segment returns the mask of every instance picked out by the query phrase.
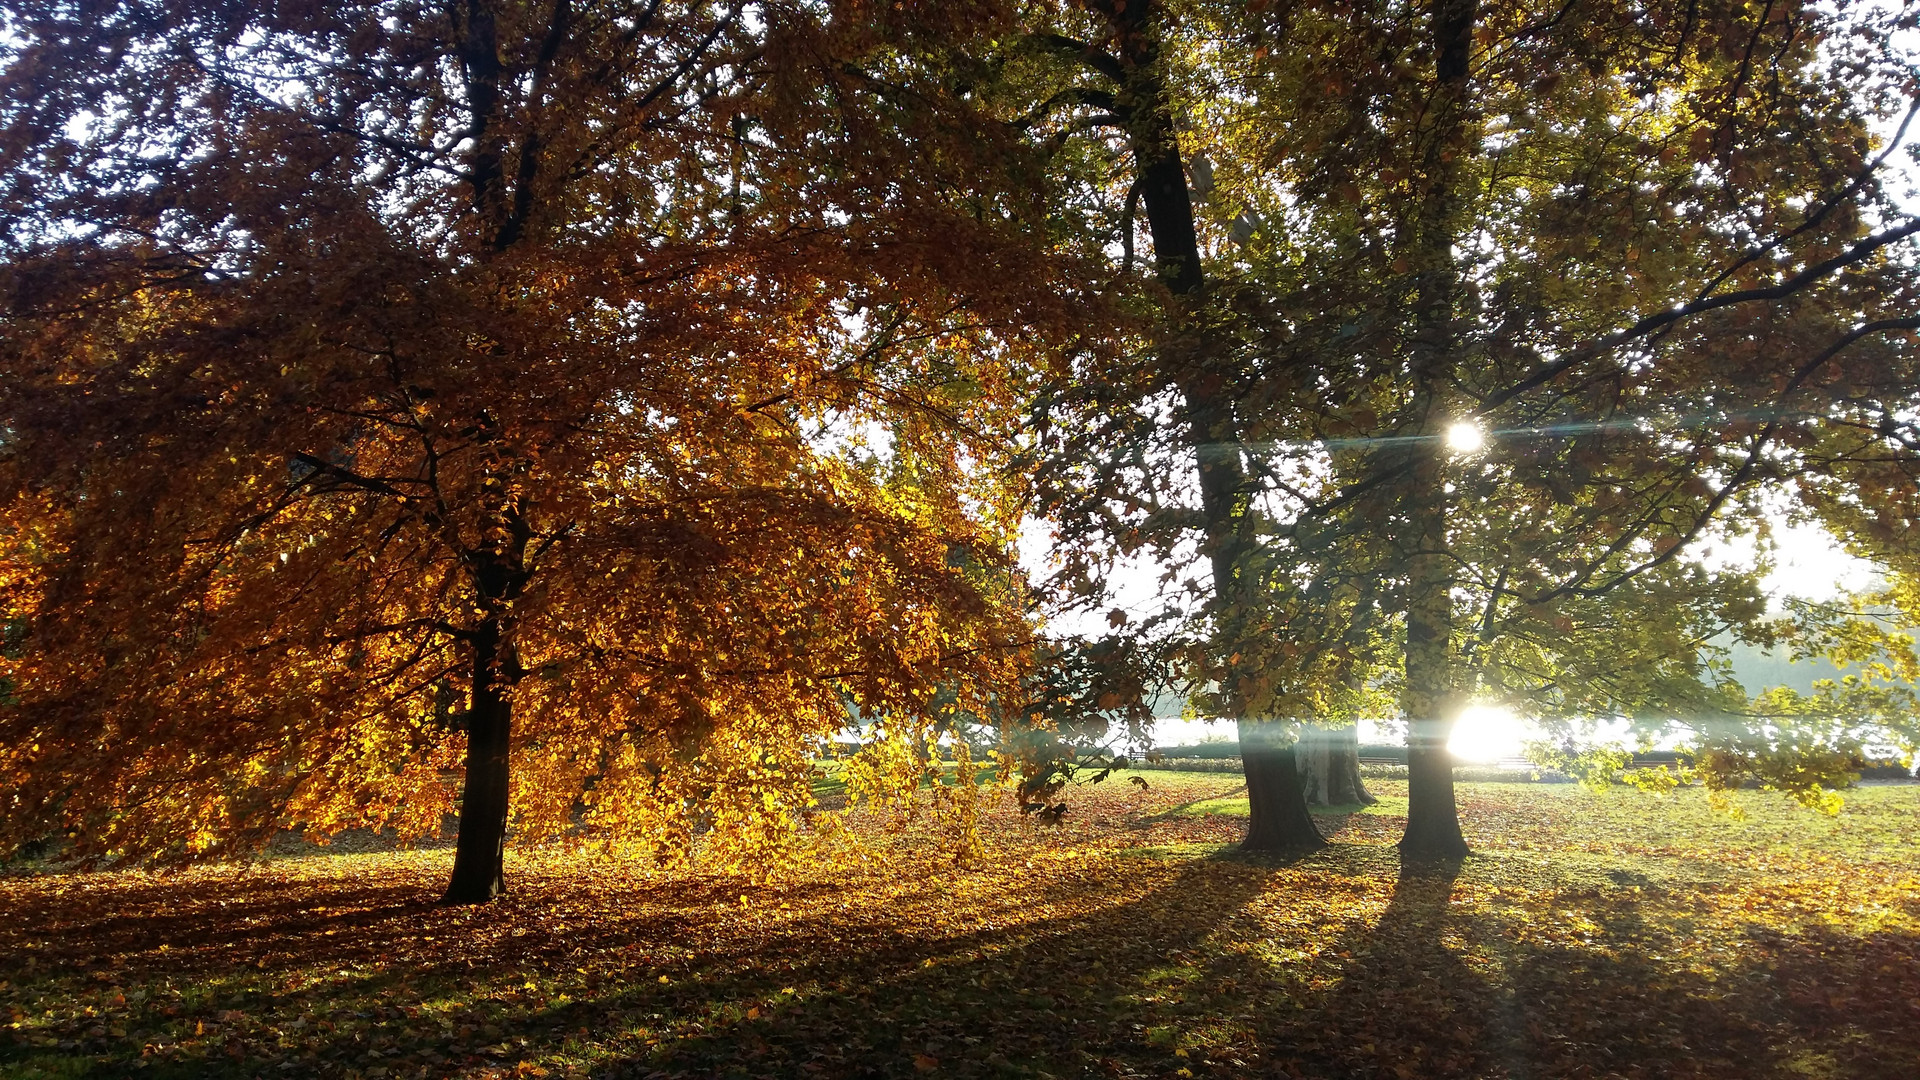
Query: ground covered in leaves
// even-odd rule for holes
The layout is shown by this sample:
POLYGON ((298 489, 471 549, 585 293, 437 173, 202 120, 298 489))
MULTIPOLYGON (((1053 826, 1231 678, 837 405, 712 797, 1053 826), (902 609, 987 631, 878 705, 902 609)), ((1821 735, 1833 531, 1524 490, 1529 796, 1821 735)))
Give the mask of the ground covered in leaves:
POLYGON ((1920 785, 1885 785, 1852 791, 1840 817, 1824 818, 1755 792, 1740 795, 1744 820, 1713 811, 1697 790, 1666 797, 1539 784, 1462 785, 1463 819, 1478 853, 1458 866, 1404 867, 1395 852, 1405 784, 1374 781, 1379 806, 1321 818, 1335 845, 1299 861, 1233 857, 1246 808, 1238 776, 1157 772, 1072 792, 1064 823, 1046 828, 1001 807, 988 813, 989 856, 959 868, 948 851, 884 842, 865 865, 796 871, 765 882, 687 872, 663 874, 555 853, 524 853, 510 862, 512 896, 484 909, 434 907, 450 852, 329 852, 173 875, 21 873, 0 877, 0 1076, 9 1077, 879 1077, 1760 1077, 1913 1078, 1920 1063, 1920 785))

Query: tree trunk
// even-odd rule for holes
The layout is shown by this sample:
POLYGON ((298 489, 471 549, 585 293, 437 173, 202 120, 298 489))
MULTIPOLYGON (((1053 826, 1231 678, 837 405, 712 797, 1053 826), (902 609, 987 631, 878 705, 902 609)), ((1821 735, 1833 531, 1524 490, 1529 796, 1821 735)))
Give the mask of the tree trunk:
POLYGON ((1336 796, 1343 805, 1373 805, 1378 801, 1366 788, 1360 770, 1358 733, 1357 725, 1351 725, 1343 731, 1342 741, 1335 755, 1332 776, 1336 796))
POLYGON ((1303 727, 1297 751, 1306 801, 1313 806, 1340 806, 1369 805, 1377 801, 1365 788, 1359 773, 1357 724, 1339 728, 1303 727))
POLYGON ((1419 270, 1415 279, 1418 297, 1411 346, 1411 372, 1421 404, 1419 435, 1404 497, 1408 512, 1407 593, 1404 706, 1408 724, 1409 814, 1400 850, 1419 858, 1449 858, 1468 854, 1454 801, 1452 763, 1446 745, 1461 701, 1452 645, 1453 564, 1446 527, 1449 504, 1445 432, 1455 417, 1451 397, 1459 339, 1455 324, 1461 272, 1454 259, 1454 223, 1460 183, 1458 150, 1468 139, 1471 120, 1468 83, 1477 0, 1432 0, 1436 87, 1433 104, 1436 128, 1423 164, 1425 194, 1418 204, 1413 252, 1419 270))
POLYGON ((477 904, 487 902, 504 893, 503 857, 509 807, 509 752, 511 709, 502 677, 500 626, 491 620, 476 633, 473 643, 474 661, 470 706, 466 718, 468 743, 453 874, 442 902, 448 904, 477 904))
MULTIPOLYGON (((1157 275, 1174 300, 1170 308, 1178 321, 1161 350, 1186 405, 1186 434, 1195 455, 1202 516, 1206 532, 1201 544, 1213 572, 1214 613, 1221 639, 1231 642, 1263 585, 1249 574, 1250 489, 1241 457, 1235 412, 1236 388, 1219 365, 1225 350, 1205 325, 1202 311, 1208 291, 1187 175, 1174 129, 1172 107, 1158 68, 1155 21, 1159 14, 1152 0, 1136 0, 1131 4, 1096 4, 1110 22, 1118 54, 1094 68, 1121 82, 1138 190, 1152 239, 1157 275)), ((1249 850, 1287 850, 1324 845, 1306 807, 1292 741, 1282 724, 1247 719, 1247 703, 1230 687, 1225 687, 1242 731, 1241 745, 1250 801, 1249 850), (1246 737, 1253 728, 1264 739, 1256 745, 1246 737)))
POLYGON ((1420 725, 1410 724, 1408 751, 1409 787, 1409 809, 1406 829, 1398 846, 1404 855, 1420 859, 1447 859, 1463 857, 1471 852, 1460 829, 1454 792, 1451 757, 1446 748, 1443 734, 1436 747, 1431 741, 1421 742, 1413 733, 1420 725))
POLYGON ((1305 801, 1312 806, 1332 805, 1330 765, 1332 758, 1328 729, 1309 724, 1302 724, 1296 751, 1305 801))
POLYGON ((1453 858, 1469 853, 1460 828, 1454 794, 1452 762, 1447 746, 1460 700, 1453 682, 1451 566, 1444 548, 1444 495, 1439 492, 1438 449, 1433 450, 1415 471, 1417 484, 1424 472, 1436 487, 1420 504, 1420 544, 1411 561, 1405 649, 1405 706, 1408 723, 1409 808, 1407 826, 1399 847, 1404 854, 1422 858, 1453 858))
POLYGON ((1250 806, 1249 832, 1240 849, 1251 852, 1293 852, 1316 849, 1326 845, 1308 811, 1294 743, 1280 721, 1240 721, 1238 728, 1250 806))
POLYGON ((1370 805, 1377 801, 1366 789, 1359 773, 1357 724, 1335 729, 1327 729, 1324 733, 1326 749, 1326 772, 1325 787, 1327 804, 1337 806, 1370 805))

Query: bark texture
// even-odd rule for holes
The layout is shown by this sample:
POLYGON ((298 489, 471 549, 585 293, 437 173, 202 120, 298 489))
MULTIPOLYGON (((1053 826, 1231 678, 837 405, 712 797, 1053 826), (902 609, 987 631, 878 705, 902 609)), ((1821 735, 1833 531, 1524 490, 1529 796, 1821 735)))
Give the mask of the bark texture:
POLYGON ((468 744, 454 869, 442 903, 471 904, 486 903, 504 893, 504 846, 510 815, 511 688, 525 674, 512 635, 511 606, 529 581, 528 547, 533 535, 519 500, 508 495, 494 518, 493 544, 468 556, 474 583, 485 615, 469 635, 473 659, 467 728, 468 744))
MULTIPOLYGON (((1184 400, 1188 440, 1195 453, 1204 533, 1203 545, 1212 570, 1215 613, 1221 639, 1231 640, 1262 585, 1250 571, 1249 486, 1240 454, 1235 408, 1235 387, 1225 367, 1220 343, 1205 329, 1202 315, 1208 291, 1188 178, 1175 133, 1171 103, 1161 75, 1157 50, 1158 7, 1149 0, 1128 3, 1096 2, 1094 7, 1105 15, 1113 32, 1116 56, 1098 56, 1090 47, 1084 54, 1092 67, 1121 84, 1116 109, 1125 117, 1140 198, 1145 209, 1158 277, 1171 295, 1174 323, 1161 347, 1166 366, 1184 400)), ((1251 811, 1247 848, 1259 851, 1323 845, 1307 809, 1290 734, 1282 726, 1248 720, 1245 703, 1236 703, 1251 811), (1246 737, 1251 727, 1265 740, 1257 745, 1246 737)))
POLYGON ((1238 728, 1250 809, 1249 831, 1241 849, 1256 852, 1284 852, 1312 850, 1326 845, 1309 813, 1294 741, 1283 723, 1242 721, 1238 728))
POLYGON ((1434 126, 1423 165, 1424 194, 1417 205, 1412 255, 1417 267, 1417 297, 1409 352, 1420 425, 1404 495, 1407 590, 1404 708, 1408 722, 1409 814, 1400 850, 1414 857, 1456 857, 1468 853, 1455 806, 1451 759, 1445 747, 1462 698, 1452 645, 1454 565, 1446 529, 1448 506, 1445 431, 1457 417, 1451 382, 1460 343, 1454 317, 1461 273, 1453 254, 1459 183, 1458 152, 1471 131, 1468 92, 1473 27, 1477 17, 1476 0, 1434 0, 1432 7, 1436 83, 1433 99, 1434 126))
POLYGON ((1366 789, 1359 772, 1358 735, 1357 724, 1338 728, 1303 726, 1297 751, 1305 798, 1310 805, 1337 806, 1370 805, 1377 801, 1366 789))
POLYGON ((468 740, 454 867, 443 902, 449 904, 486 903, 504 893, 504 847, 509 813, 509 751, 511 732, 511 707, 501 680, 501 644, 498 626, 486 626, 475 636, 472 694, 466 721, 468 740))

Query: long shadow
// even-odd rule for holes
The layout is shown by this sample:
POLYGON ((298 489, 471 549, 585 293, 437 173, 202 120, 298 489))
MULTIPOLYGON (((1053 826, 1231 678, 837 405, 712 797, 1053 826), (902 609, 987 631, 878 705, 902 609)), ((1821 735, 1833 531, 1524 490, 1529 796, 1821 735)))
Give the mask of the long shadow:
MULTIPOLYGON (((1227 791, 1190 800, 1154 814, 1137 818, 1128 822, 1125 827, 1131 831, 1145 831, 1162 824, 1191 816, 1188 811, 1201 804, 1235 797, 1246 792, 1247 787, 1243 784, 1227 791)), ((1363 804, 1356 803, 1331 806, 1315 806, 1310 808, 1311 815, 1323 836, 1332 837, 1356 815, 1366 808, 1363 804)))
MULTIPOLYGON (((1203 858, 1179 865, 1152 889, 1120 902, 1090 905, 1021 928, 1017 937, 996 929, 942 937, 842 976, 813 994, 755 1015, 679 1035, 608 1070, 609 1077, 687 1076, 980 1077, 1055 1075, 1172 1075, 1181 1062, 1136 1016, 1138 999, 1160 974, 1189 968, 1209 934, 1264 889, 1273 869, 1203 858)), ((702 988, 722 999, 749 987, 720 984, 702 988)), ((1066 901, 1075 890, 1050 885, 1041 892, 1050 900, 1066 901)))
POLYGON ((1707 1077, 1736 1080, 1821 1076, 1884 1080, 1914 1076, 1920 1017, 1920 938, 1904 930, 1861 935, 1816 928, 1787 933, 1749 922, 1737 958, 1710 969, 1673 960, 1688 945, 1686 930, 1626 890, 1567 889, 1554 896, 1551 934, 1517 933, 1519 921, 1481 899, 1471 906, 1451 901, 1456 884, 1468 884, 1485 871, 1475 858, 1465 863, 1402 865, 1390 903, 1377 922, 1345 934, 1323 951, 1339 959, 1324 988, 1318 975, 1291 978, 1285 968, 1231 953, 1212 963, 1206 978, 1261 1004, 1233 1068, 1215 1074, 1315 1077, 1327 1080, 1444 1080, 1495 1077, 1511 1080, 1556 1080, 1563 1077, 1707 1077))
POLYGON ((1339 1015, 1363 1015, 1368 1011, 1391 1018, 1396 1058, 1412 1057, 1412 1061, 1378 1061, 1383 1055, 1366 1053, 1366 1044, 1339 1046, 1334 1057, 1373 1057, 1376 1065, 1409 1067, 1418 1075, 1505 1075, 1518 1080, 1529 1075, 1523 1051, 1518 1047, 1519 1023, 1509 1002, 1443 941, 1452 923, 1461 921, 1452 910, 1452 895, 1463 868, 1463 860, 1403 860, 1390 905, 1345 971, 1330 1010, 1339 1015))
MULTIPOLYGON (((481 990, 574 969, 582 958, 618 954, 651 977, 684 958, 686 941, 712 938, 712 916, 740 894, 738 880, 683 878, 631 890, 648 907, 645 926, 617 918, 568 927, 554 922, 585 916, 539 895, 521 896, 478 910, 450 911, 433 904, 416 881, 377 885, 351 879, 294 882, 239 875, 215 881, 95 880, 83 896, 53 880, 13 896, 19 903, 0 932, 0 1015, 14 1002, 78 1002, 68 1022, 0 1030, 0 1063, 36 1062, 60 1075, 123 1076, 144 1045, 178 1044, 199 1036, 215 1054, 143 1062, 142 1076, 254 1076, 264 1047, 278 1063, 295 1057, 301 1075, 344 1075, 350 1067, 413 1057, 431 1070, 452 1061, 481 1061, 480 1046, 511 1034, 500 1026, 529 1011, 523 1003, 481 990), (468 995, 475 1007, 444 1030, 421 1021, 419 1001, 447 995, 468 995), (274 1031, 288 1024, 304 1035, 304 1047, 277 1045, 274 1031)), ((832 885, 788 888, 783 895, 797 901, 832 885)), ((724 949, 709 952, 720 961, 738 960, 724 949)))
MULTIPOLYGON (((1541 1077, 1564 1075, 1579 1062, 1600 1075, 1696 1076, 1758 1078, 1844 1077, 1853 1080, 1912 1078, 1920 1068, 1914 1035, 1920 1031, 1920 941, 1910 933, 1883 931, 1862 936, 1814 926, 1786 933, 1757 922, 1747 927, 1739 961, 1712 973, 1678 970, 1658 954, 1681 947, 1683 934, 1651 928, 1633 937, 1636 946, 1603 950, 1561 947, 1522 950, 1509 967, 1514 999, 1525 1009, 1528 1053, 1541 1077)), ((1609 913, 1597 910, 1589 916, 1604 922, 1609 913)))
MULTIPOLYGON (((679 878, 631 889, 633 916, 606 918, 607 905, 589 905, 572 914, 550 897, 528 897, 457 916, 424 905, 378 904, 366 888, 308 885, 306 905, 360 907, 339 919, 294 911, 283 887, 191 897, 189 909, 148 925, 162 942, 231 938, 235 925, 253 927, 256 962, 225 967, 203 947, 164 950, 138 934, 138 912, 88 920, 34 967, 0 960, 0 994, 127 996, 116 1019, 85 1020, 0 1040, 0 1067, 58 1068, 62 1075, 122 1076, 142 1046, 201 1039, 201 1050, 144 1061, 140 1075, 161 1077, 282 1075, 337 1076, 381 1066, 395 1074, 445 1075, 555 1052, 577 1038, 631 1049, 593 1074, 921 1076, 935 1059, 944 1075, 1076 1074, 1102 1046, 1130 1056, 1167 1057, 1123 1021, 1127 997, 1147 972, 1196 947, 1216 923, 1262 889, 1272 870, 1207 861, 1173 865, 1145 861, 1075 885, 1038 874, 995 905, 968 905, 965 922, 941 923, 936 880, 917 898, 931 923, 902 937, 897 911, 849 909, 748 932, 731 917, 741 882, 679 878), (57 968, 108 954, 120 960, 110 973, 57 968), (571 978, 565 999, 520 986, 571 978), (467 1003, 450 1015, 420 1007, 452 996, 467 1003), (462 935, 460 948, 437 953, 432 938, 462 935), (192 985, 191 997, 163 997, 163 987, 192 985), (334 977, 309 981, 338 964, 334 977)), ((771 905, 834 886, 822 884, 758 898, 771 905)), ((156 899, 145 886, 122 890, 139 908, 156 899)))
MULTIPOLYGON (((1297 974, 1244 955, 1223 957, 1210 973, 1210 980, 1239 987, 1266 1006, 1250 1023, 1251 1039, 1238 1050, 1243 1067, 1279 1075, 1323 1077, 1469 1077, 1524 1074, 1499 1068, 1502 1050, 1513 1037, 1500 1021, 1490 987, 1442 941, 1455 916, 1448 904, 1462 865, 1460 861, 1401 862, 1388 907, 1375 923, 1351 930, 1324 946, 1319 960, 1338 959, 1334 986, 1321 988, 1323 965, 1309 960, 1297 974)), ((1391 859, 1390 851, 1364 852, 1353 852, 1391 859)))
POLYGON ((1239 786, 1218 794, 1209 794, 1177 805, 1148 816, 1140 817, 1127 823, 1126 828, 1135 831, 1143 831, 1159 824, 1189 816, 1186 812, 1195 806, 1208 802, 1231 798, 1244 792, 1248 789, 1244 783, 1239 786))
POLYGON ((485 909, 455 913, 418 904, 416 884, 236 882, 192 890, 138 883, 96 899, 123 907, 96 917, 59 912, 65 889, 50 886, 1 928, 0 1013, 49 986, 99 1002, 102 1019, 0 1031, 0 1071, 126 1077, 143 1044, 180 1043, 206 1028, 194 1056, 155 1054, 141 1076, 341 1076, 382 1066, 393 1074, 439 1076, 574 1053, 600 1076, 1158 1076, 1376 1078, 1708 1077, 1734 1080, 1813 1075, 1881 1080, 1911 1077, 1920 1033, 1920 938, 1901 928, 1870 934, 1747 923, 1733 952, 1708 968, 1672 960, 1688 939, 1672 905, 1640 899, 1645 880, 1548 888, 1552 901, 1521 914, 1480 891, 1471 905, 1453 897, 1509 868, 1495 855, 1450 865, 1400 865, 1392 849, 1346 844, 1290 864, 1228 857, 1171 863, 1146 858, 1044 871, 946 907, 939 898, 966 876, 935 873, 900 894, 905 908, 828 904, 837 882, 753 891, 754 912, 819 900, 791 920, 740 918, 738 879, 684 877, 626 885, 574 902, 590 882, 552 882, 485 909), (259 1056, 254 1022, 271 1025, 278 1060, 259 1056), (1261 949, 1281 937, 1314 955, 1289 959, 1261 949), (1346 929, 1322 934, 1300 920, 1339 920, 1346 929), (105 999, 122 989, 131 1002, 109 1018, 105 999))
POLYGON ((229 954, 254 954, 277 943, 289 949, 308 949, 313 934, 368 929, 396 916, 423 914, 435 907, 415 883, 316 890, 310 883, 239 877, 215 883, 195 883, 192 904, 179 904, 185 890, 179 883, 164 881, 100 890, 82 906, 66 891, 48 893, 39 903, 18 903, 0 934, 0 941, 18 960, 52 968, 123 967, 165 953, 165 967, 184 972, 227 965, 229 954), (316 894, 349 911, 326 913, 327 903, 316 904, 316 894))

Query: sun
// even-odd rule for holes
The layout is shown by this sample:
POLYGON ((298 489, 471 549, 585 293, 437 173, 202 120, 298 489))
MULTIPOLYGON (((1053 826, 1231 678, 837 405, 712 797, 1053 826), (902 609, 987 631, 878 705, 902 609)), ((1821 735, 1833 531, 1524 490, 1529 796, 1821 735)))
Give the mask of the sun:
POLYGON ((1478 425, 1470 421, 1461 421, 1450 425, 1443 437, 1447 448, 1455 454, 1463 456, 1475 454, 1482 450, 1486 443, 1485 433, 1478 425))
POLYGON ((1489 762, 1518 757, 1529 733, 1528 724, 1506 707, 1494 705, 1471 705, 1462 711, 1457 719, 1448 744, 1449 751, 1458 761, 1489 762))

